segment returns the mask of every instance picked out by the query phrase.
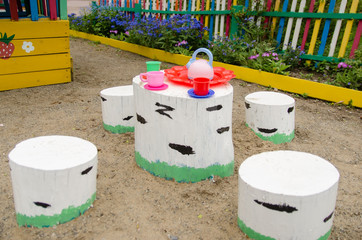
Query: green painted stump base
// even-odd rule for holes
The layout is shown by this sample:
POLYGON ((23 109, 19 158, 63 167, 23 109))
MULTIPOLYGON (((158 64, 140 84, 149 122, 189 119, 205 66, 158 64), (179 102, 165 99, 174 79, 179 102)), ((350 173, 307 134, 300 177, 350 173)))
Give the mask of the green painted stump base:
POLYGON ((116 126, 106 125, 108 124, 103 123, 103 125, 104 129, 113 133, 121 134, 124 133, 130 132, 134 132, 134 127, 118 125, 116 126))
POLYGON ((90 208, 96 197, 96 193, 94 193, 86 202, 80 206, 77 207, 71 206, 66 209, 63 209, 61 213, 50 216, 43 215, 37 216, 28 216, 18 213, 16 215, 17 221, 19 226, 25 226, 32 227, 30 226, 41 228, 45 227, 49 227, 70 221, 74 219, 80 215, 83 215, 84 212, 90 208))
POLYGON ((213 165, 206 168, 181 167, 173 165, 169 165, 164 162, 150 162, 141 156, 139 152, 135 151, 135 158, 137 165, 154 175, 158 177, 164 178, 168 180, 172 180, 173 179, 178 182, 190 182, 192 183, 197 182, 216 176, 225 177, 233 175, 234 167, 234 161, 228 164, 224 165, 213 165))
POLYGON ((260 133, 256 132, 255 130, 248 126, 248 124, 244 124, 253 131, 257 136, 263 140, 272 142, 275 144, 279 144, 284 143, 291 142, 295 135, 294 130, 293 131, 290 135, 283 134, 277 133, 270 136, 265 136, 260 133))
MULTIPOLYGON (((249 238, 257 240, 276 240, 275 238, 269 237, 261 234, 246 226, 244 222, 238 217, 237 221, 238 223, 239 228, 246 234, 249 238)), ((318 238, 317 240, 327 240, 331 233, 331 228, 326 234, 318 238)))

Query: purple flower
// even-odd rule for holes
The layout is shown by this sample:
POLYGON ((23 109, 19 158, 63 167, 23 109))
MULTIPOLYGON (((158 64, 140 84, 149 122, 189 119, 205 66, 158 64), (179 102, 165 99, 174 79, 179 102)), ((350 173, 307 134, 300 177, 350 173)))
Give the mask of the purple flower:
POLYGON ((346 63, 342 62, 340 62, 337 67, 339 68, 343 67, 341 68, 347 68, 348 66, 346 63))
POLYGON ((129 32, 127 31, 126 30, 125 35, 129 36, 129 32))
POLYGON ((111 33, 117 34, 119 32, 116 30, 110 30, 110 34, 111 33))
POLYGON ((255 59, 259 57, 259 54, 251 56, 250 55, 249 59, 255 59))
POLYGON ((185 40, 182 41, 177 43, 175 46, 179 46, 186 45, 189 43, 185 40))

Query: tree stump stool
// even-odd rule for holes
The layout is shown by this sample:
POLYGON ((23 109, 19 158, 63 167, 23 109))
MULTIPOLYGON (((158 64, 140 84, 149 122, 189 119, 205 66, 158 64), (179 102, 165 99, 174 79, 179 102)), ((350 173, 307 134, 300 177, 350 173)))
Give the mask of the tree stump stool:
POLYGON ((255 134, 260 138, 278 144, 292 141, 294 137, 295 119, 295 100, 287 95, 273 92, 262 91, 252 93, 246 96, 245 99, 246 126, 250 127, 255 134))
POLYGON ((191 87, 178 84, 166 80, 167 89, 158 91, 145 90, 145 85, 137 75, 133 80, 136 116, 135 131, 135 154, 136 162, 140 167, 157 176, 168 179, 173 179, 178 182, 196 182, 215 176, 223 177, 232 175, 234 167, 234 152, 232 138, 232 118, 233 88, 229 83, 211 87, 215 94, 208 98, 194 98, 189 96, 188 91, 191 87))
POLYGON ((134 122, 135 116, 134 110, 133 87, 131 84, 126 86, 121 86, 109 88, 105 89, 100 92, 102 103, 102 111, 103 125, 105 129, 113 133, 119 133, 134 132, 134 122))
POLYGON ((317 156, 307 153, 291 151, 276 151, 272 152, 266 152, 249 157, 242 163, 239 169, 238 224, 242 231, 251 238, 260 240, 271 239, 311 239, 326 240, 330 234, 332 226, 334 209, 336 203, 339 175, 338 170, 329 162, 317 156))
POLYGON ((19 143, 9 154, 9 162, 11 173, 17 223, 21 226, 47 227, 66 222, 71 220, 84 213, 92 204, 95 199, 96 193, 97 159, 97 150, 96 146, 89 142, 79 138, 67 136, 44 136, 29 139, 19 143))

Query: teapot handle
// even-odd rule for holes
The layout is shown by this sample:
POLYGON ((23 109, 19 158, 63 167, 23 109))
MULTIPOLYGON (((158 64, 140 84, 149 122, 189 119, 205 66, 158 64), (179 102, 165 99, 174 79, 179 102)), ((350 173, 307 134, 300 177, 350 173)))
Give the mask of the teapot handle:
POLYGON ((212 69, 213 57, 213 56, 211 52, 211 51, 205 48, 200 48, 198 49, 193 53, 192 57, 186 65, 187 68, 189 68, 192 63, 196 61, 196 57, 198 53, 203 52, 207 54, 209 58, 209 62, 208 63, 212 69))

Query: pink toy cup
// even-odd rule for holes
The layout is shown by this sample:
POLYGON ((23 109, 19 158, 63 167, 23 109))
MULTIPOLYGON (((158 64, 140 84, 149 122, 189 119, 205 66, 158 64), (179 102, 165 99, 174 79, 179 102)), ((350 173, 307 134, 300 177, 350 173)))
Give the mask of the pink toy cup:
POLYGON ((208 94, 209 92, 210 84, 210 80, 209 78, 205 78, 202 77, 198 78, 194 78, 193 80, 194 94, 200 96, 204 96, 208 94))
POLYGON ((159 71, 152 71, 145 73, 141 73, 140 76, 141 81, 146 82, 147 82, 150 87, 159 87, 163 85, 164 83, 164 73, 159 71))

